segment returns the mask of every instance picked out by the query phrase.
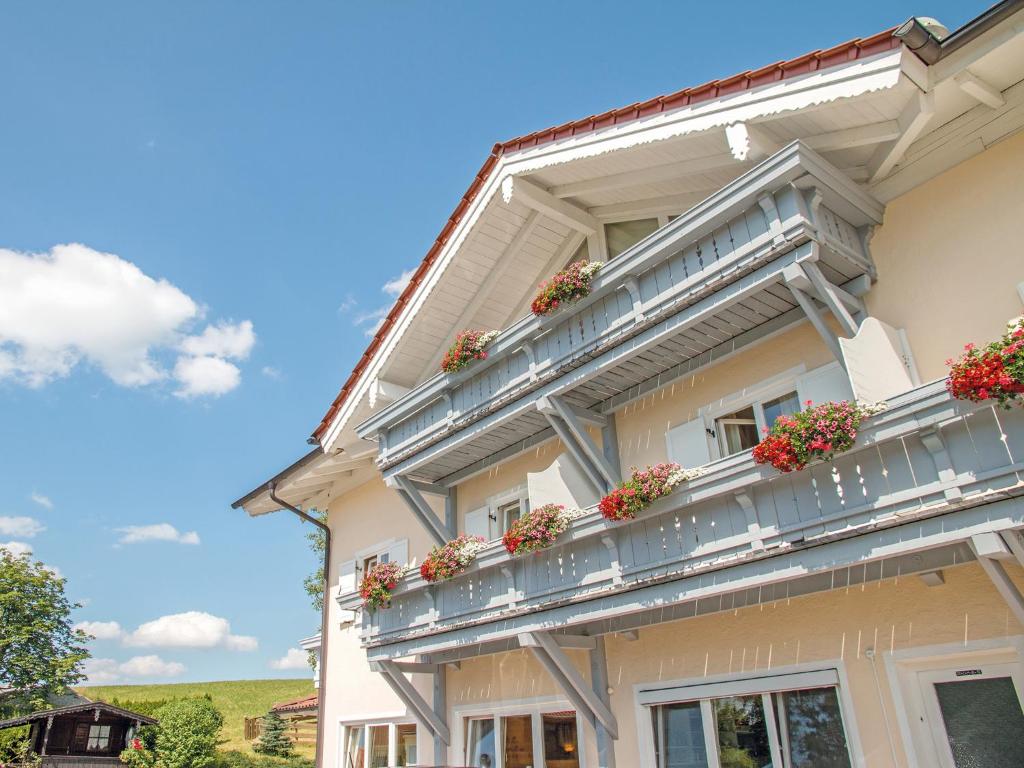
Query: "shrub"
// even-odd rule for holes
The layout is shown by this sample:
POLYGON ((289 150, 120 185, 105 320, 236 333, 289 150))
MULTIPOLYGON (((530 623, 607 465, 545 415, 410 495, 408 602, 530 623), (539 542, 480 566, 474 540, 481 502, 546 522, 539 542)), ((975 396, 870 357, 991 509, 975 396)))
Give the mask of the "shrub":
POLYGON ((770 464, 781 472, 787 472, 803 469, 813 458, 828 461, 836 454, 850 449, 854 444, 858 430, 863 419, 881 410, 881 406, 863 406, 849 401, 831 402, 812 407, 808 400, 808 408, 791 416, 779 416, 766 436, 753 450, 753 457, 758 464, 770 464))
POLYGON ((30 727, 26 725, 0 731, 0 765, 22 764, 31 759, 30 727))
POLYGON ((485 348, 492 340, 498 336, 498 331, 462 331, 456 335, 455 341, 445 354, 441 363, 441 371, 449 373, 453 373, 464 368, 475 360, 482 360, 488 358, 485 348))
POLYGON ((512 555, 519 555, 540 550, 551 546, 560 534, 567 529, 571 521, 581 513, 577 510, 567 511, 563 505, 547 504, 525 515, 514 523, 503 536, 502 541, 507 551, 512 555))
POLYGON ((126 748, 122 752, 119 757, 122 763, 130 768, 154 768, 156 761, 156 753, 145 745, 142 738, 136 737, 131 739, 126 748))
POLYGON ((995 398, 1001 407, 1008 408, 1013 404, 1024 401, 1024 316, 1009 321, 1005 332, 999 340, 990 343, 981 351, 972 344, 967 344, 963 355, 958 361, 946 360, 951 367, 946 386, 951 395, 958 398, 977 402, 995 398))
POLYGON ((480 536, 471 536, 464 534, 442 546, 433 548, 420 567, 420 574, 428 582, 442 581, 453 577, 463 572, 472 563, 476 556, 486 545, 486 540, 480 536))
POLYGON ((289 757, 292 752, 292 743, 287 734, 287 725, 277 712, 271 711, 262 719, 262 733, 260 739, 254 746, 254 751, 261 754, 282 757, 289 757))
POLYGON ((194 698, 174 701, 160 709, 157 713, 160 722, 156 740, 156 756, 161 768, 203 768, 213 762, 218 742, 218 735, 223 723, 223 717, 208 698, 194 698))
POLYGON ((252 754, 235 750, 228 751, 218 751, 210 768, 315 768, 312 760, 295 755, 285 758, 259 754, 252 754))
POLYGON ((656 500, 669 494, 680 484, 702 474, 700 469, 687 470, 675 463, 661 463, 643 470, 633 469, 631 478, 600 500, 599 509, 604 517, 609 520, 617 521, 634 519, 637 513, 656 500))
POLYGON ((394 562, 377 563, 365 574, 360 583, 359 590, 365 607, 370 610, 374 610, 390 603, 392 592, 405 572, 405 566, 394 562))
POLYGON ((553 313, 562 303, 575 301, 589 294, 592 279, 603 266, 603 262, 590 262, 582 260, 570 265, 565 269, 555 274, 550 280, 540 284, 538 293, 531 304, 532 313, 539 316, 553 313))

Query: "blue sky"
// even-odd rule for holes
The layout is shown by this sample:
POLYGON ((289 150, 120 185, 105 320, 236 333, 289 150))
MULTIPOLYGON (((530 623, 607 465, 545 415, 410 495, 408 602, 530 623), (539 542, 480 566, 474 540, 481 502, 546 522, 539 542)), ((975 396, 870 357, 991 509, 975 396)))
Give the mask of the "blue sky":
POLYGON ((300 583, 314 564, 298 522, 284 514, 250 520, 229 503, 304 453, 309 435, 364 347, 367 331, 392 298, 387 285, 418 263, 495 141, 879 31, 916 13, 935 16, 952 28, 984 9, 981 3, 945 0, 838 3, 528 2, 511 5, 459 2, 6 2, 0 9, 0 487, 0 542, 19 541, 68 577, 70 595, 85 603, 77 619, 107 623, 93 646, 96 681, 203 680, 306 675, 304 670, 269 666, 318 626, 300 583))

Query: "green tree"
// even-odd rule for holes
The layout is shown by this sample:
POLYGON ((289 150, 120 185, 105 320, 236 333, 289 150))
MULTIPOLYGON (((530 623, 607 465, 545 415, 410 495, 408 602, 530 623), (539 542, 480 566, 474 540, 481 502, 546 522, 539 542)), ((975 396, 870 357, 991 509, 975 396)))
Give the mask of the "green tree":
MULTIPOLYGON (((324 587, 324 581, 323 560, 326 547, 326 533, 321 529, 315 526, 313 531, 306 533, 306 537, 309 542, 310 549, 316 556, 316 567, 313 573, 304 579, 304 587, 313 607, 318 614, 322 612, 324 597, 323 591, 324 587)), ((327 512, 315 509, 309 509, 309 515, 325 523, 327 522, 327 512)))
POLYGON ((223 723, 223 717, 209 698, 192 698, 173 701, 158 711, 159 726, 156 738, 156 751, 157 761, 161 768, 204 768, 214 761, 219 733, 223 723))
POLYGON ((82 664, 90 655, 84 644, 89 638, 85 633, 72 628, 71 612, 80 606, 69 601, 65 594, 65 580, 39 562, 31 560, 27 554, 18 556, 0 547, 0 687, 11 687, 24 692, 26 704, 33 709, 44 707, 49 696, 63 694, 72 685, 83 679, 82 664))
POLYGON ((277 712, 271 711, 262 719, 262 732, 259 740, 254 746, 254 751, 261 754, 282 757, 289 757, 292 752, 292 743, 287 734, 287 725, 277 712))

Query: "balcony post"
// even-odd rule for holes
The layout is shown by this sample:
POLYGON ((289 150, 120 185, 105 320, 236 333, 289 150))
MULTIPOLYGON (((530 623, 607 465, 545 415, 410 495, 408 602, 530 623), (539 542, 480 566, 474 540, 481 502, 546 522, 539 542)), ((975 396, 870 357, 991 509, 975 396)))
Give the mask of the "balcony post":
POLYGON ((585 426, 585 421, 598 426, 604 431, 608 429, 609 417, 574 406, 560 397, 552 395, 540 398, 537 405, 573 455, 582 466, 601 495, 614 487, 621 481, 620 473, 606 455, 606 451, 610 451, 612 446, 604 439, 602 449, 595 444, 585 426))
MULTIPOLYGON (((402 668, 394 660, 383 660, 370 663, 371 670, 380 673, 396 695, 413 713, 416 718, 434 737, 436 755, 439 741, 446 746, 451 742, 450 732, 446 720, 446 714, 443 705, 439 713, 428 704, 409 680, 405 678, 402 668)), ((435 679, 444 672, 440 666, 434 665, 429 674, 433 674, 435 679)), ((434 699, 436 707, 437 695, 437 688, 435 687, 434 699)), ((442 758, 440 764, 445 763, 442 758)))
POLYGON ((1024 625, 1024 597, 1006 571, 1001 561, 1014 559, 1014 555, 1007 546, 1003 538, 996 532, 986 532, 971 536, 969 544, 979 563, 987 575, 1017 621, 1024 625))
MULTIPOLYGON (((605 641, 603 635, 595 638, 596 644, 594 649, 589 653, 590 661, 591 681, 594 692, 606 706, 610 707, 609 686, 605 648, 605 641)), ((603 724, 598 723, 596 729, 596 742, 598 757, 597 763, 599 768, 616 768, 614 744, 614 739, 603 724)))

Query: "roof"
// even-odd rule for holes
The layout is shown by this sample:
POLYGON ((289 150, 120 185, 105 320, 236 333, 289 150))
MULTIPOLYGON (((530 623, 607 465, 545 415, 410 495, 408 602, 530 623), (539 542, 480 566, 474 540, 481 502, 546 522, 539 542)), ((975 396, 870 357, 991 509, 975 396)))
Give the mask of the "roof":
POLYGON ((692 87, 497 143, 493 148, 407 285, 385 318, 313 434, 313 439, 320 441, 386 337, 453 233, 500 159, 504 154, 535 147, 569 137, 631 122, 657 114, 749 90, 898 48, 902 43, 892 35, 895 28, 890 28, 869 37, 856 38, 828 49, 812 51, 801 56, 692 87))
POLYGON ((27 715, 0 721, 0 729, 4 729, 22 725, 56 716, 99 710, 128 719, 135 720, 154 726, 158 721, 154 718, 111 705, 105 702, 96 700, 74 705, 39 711, 27 715))
POLYGON ((277 713, 303 711, 318 708, 318 695, 315 691, 313 694, 294 700, 278 703, 272 706, 271 710, 277 713))

